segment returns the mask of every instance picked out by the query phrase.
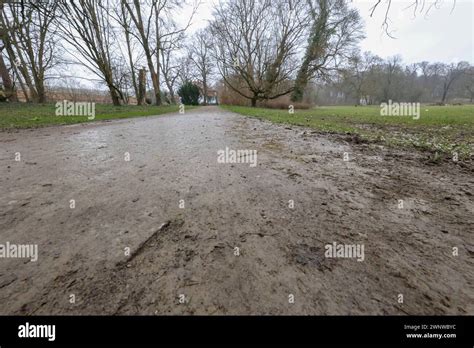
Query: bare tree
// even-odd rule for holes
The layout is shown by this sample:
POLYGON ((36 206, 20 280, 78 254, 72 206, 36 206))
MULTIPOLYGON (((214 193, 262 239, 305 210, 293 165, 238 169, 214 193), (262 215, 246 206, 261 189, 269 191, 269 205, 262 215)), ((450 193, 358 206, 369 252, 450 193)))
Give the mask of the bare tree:
POLYGON ((444 104, 447 99, 448 93, 454 82, 460 78, 464 74, 468 71, 470 65, 466 62, 460 62, 456 64, 440 64, 441 69, 440 69, 443 85, 443 90, 442 94, 441 103, 444 104))
POLYGON ((53 24, 56 14, 58 2, 45 0, 38 2, 26 2, 21 6, 15 2, 9 2, 4 5, 0 14, 0 23, 4 31, 3 37, 6 49, 10 57, 10 62, 16 62, 17 68, 28 88, 32 100, 42 103, 46 101, 45 81, 47 72, 57 64, 58 48, 57 43, 56 30, 53 24))
POLYGON ((185 35, 184 31, 179 31, 175 23, 171 20, 167 28, 170 34, 165 36, 162 36, 161 41, 159 54, 161 59, 160 69, 166 86, 169 92, 169 103, 175 103, 175 86, 179 78, 179 60, 175 53, 179 52, 183 48, 184 44, 183 44, 185 35))
POLYGON ((304 90, 309 80, 319 75, 324 77, 331 68, 337 67, 338 60, 347 56, 353 49, 355 44, 363 37, 361 20, 358 12, 353 9, 349 9, 346 0, 307 0, 307 8, 310 15, 311 25, 306 50, 301 63, 295 83, 295 87, 292 96, 292 101, 302 101, 304 90))
MULTIPOLYGON (((131 82, 135 95, 137 98, 137 104, 140 105, 144 103, 144 98, 139 98, 139 85, 137 75, 137 69, 136 65, 137 61, 134 56, 134 46, 133 37, 131 33, 130 16, 129 12, 127 11, 123 1, 120 1, 120 6, 114 9, 115 19, 121 28, 125 39, 126 52, 126 56, 128 60, 128 65, 130 73, 131 82)), ((120 41, 118 37, 118 41, 120 41)))
POLYGON ((401 75, 402 71, 401 60, 402 62, 401 56, 397 55, 387 59, 386 63, 384 65, 384 80, 382 83, 382 101, 387 102, 391 99, 394 99, 397 88, 400 87, 399 80, 396 78, 401 75))
POLYGON ((373 93, 371 80, 374 66, 380 64, 381 60, 379 57, 374 55, 369 52, 365 52, 362 54, 355 52, 348 60, 347 68, 341 69, 341 73, 344 83, 348 86, 356 101, 356 105, 360 104, 361 100, 365 99, 365 103, 369 104, 369 96, 373 93))
POLYGON ((465 89, 468 93, 470 100, 471 103, 473 103, 474 97, 474 67, 471 66, 467 71, 465 75, 464 84, 463 84, 465 89))
MULTIPOLYGON (((2 45, 0 48, 0 75, 2 79, 3 86, 5 90, 5 97, 13 102, 18 100, 16 92, 12 78, 9 70, 5 62, 4 57, 5 41, 8 41, 8 29, 4 27, 4 25, 0 23, 0 40, 2 41, 2 45)), ((3 13, 4 5, 3 1, 0 1, 0 13, 3 13)))
POLYGON ((215 9, 214 14, 215 18, 210 24, 210 29, 214 40, 212 54, 216 62, 217 69, 227 85, 238 94, 251 101, 251 106, 256 106, 258 100, 265 100, 274 99, 292 92, 293 88, 292 80, 296 71, 296 56, 303 32, 307 22, 307 17, 302 0, 285 0, 274 2, 267 0, 260 1, 244 0, 236 0, 228 2, 221 2, 215 9))
POLYGON ((9 99, 11 101, 18 101, 17 94, 8 68, 5 63, 5 61, 3 57, 3 51, 5 47, 6 46, 2 46, 1 48, 0 46, 0 74, 5 92, 5 98, 9 99))
POLYGON ((185 1, 181 0, 149 0, 145 1, 137 0, 121 0, 123 5, 130 15, 131 20, 133 27, 130 31, 139 41, 143 49, 145 55, 153 86, 156 106, 161 104, 160 81, 160 71, 162 71, 161 51, 173 46, 166 45, 171 37, 176 37, 187 30, 196 11, 199 3, 194 2, 192 13, 187 23, 184 27, 178 28, 172 19, 172 14, 174 13, 184 5, 185 1))
POLYGON ((195 66, 189 54, 186 55, 181 57, 180 57, 177 62, 178 67, 177 69, 179 82, 181 85, 189 81, 190 81, 194 80, 198 78, 198 75, 196 71, 195 66))
POLYGON ((198 80, 202 88, 203 100, 203 104, 207 106, 208 100, 208 88, 212 72, 213 72, 213 62, 211 56, 212 43, 211 32, 207 29, 202 29, 193 36, 190 47, 188 49, 190 58, 194 64, 198 73, 198 80))
MULTIPOLYGON (((448 65, 441 63, 434 63, 424 62, 403 66, 400 55, 383 60, 378 57, 374 56, 369 68, 365 64, 365 56, 356 56, 349 61, 345 68, 336 76, 332 82, 318 83, 320 94, 324 98, 324 102, 335 103, 347 103, 350 95, 354 97, 356 102, 363 96, 368 105, 378 102, 385 102, 390 99, 396 101, 426 102, 431 103, 435 102, 439 103, 444 98, 443 104, 448 100, 448 96, 452 98, 474 98, 473 77, 473 68, 466 61, 448 65)), ((368 57, 373 55, 367 53, 368 57)))
POLYGON ((57 21, 59 27, 63 38, 67 43, 76 49, 82 58, 76 57, 81 63, 84 66, 106 84, 109 90, 110 96, 114 105, 120 105, 120 101, 123 100, 123 96, 114 79, 113 66, 113 59, 114 37, 110 19, 111 6, 110 1, 80 0, 76 1, 62 1, 58 2, 60 16, 57 21))
MULTIPOLYGON (((137 37, 143 49, 151 76, 157 105, 161 104, 160 86, 158 70, 155 67, 153 60, 153 49, 149 38, 151 34, 152 29, 154 9, 157 5, 157 1, 152 1, 151 6, 148 6, 148 14, 144 13, 145 9, 145 5, 141 1, 137 0, 130 1, 126 0, 122 0, 122 7, 127 10, 134 25, 135 30, 129 32, 137 37)), ((157 61, 157 65, 159 65, 159 61, 157 61)))

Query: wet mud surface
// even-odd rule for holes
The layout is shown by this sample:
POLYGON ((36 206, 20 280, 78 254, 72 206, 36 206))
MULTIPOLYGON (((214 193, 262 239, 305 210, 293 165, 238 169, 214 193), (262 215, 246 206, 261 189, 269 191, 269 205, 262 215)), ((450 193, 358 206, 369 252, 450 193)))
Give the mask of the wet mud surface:
POLYGON ((345 136, 318 133, 301 127, 279 125, 233 114, 214 107, 206 107, 180 114, 31 130, 0 132, 0 243, 38 244, 38 260, 0 258, 0 314, 321 314, 474 314, 474 175, 473 166, 453 163, 429 164, 425 154, 388 148, 379 145, 358 143, 345 136), (257 150, 257 165, 253 167, 247 163, 217 163, 218 151, 227 148, 257 150), (364 259, 325 257, 325 246, 334 243, 364 245, 364 259), (15 161, 16 152, 21 153, 21 161, 15 161))

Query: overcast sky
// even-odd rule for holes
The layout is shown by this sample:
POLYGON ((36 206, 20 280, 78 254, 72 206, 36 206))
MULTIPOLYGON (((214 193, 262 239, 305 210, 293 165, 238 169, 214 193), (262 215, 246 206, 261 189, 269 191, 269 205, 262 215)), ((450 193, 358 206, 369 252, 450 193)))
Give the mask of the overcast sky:
MULTIPOLYGON (((386 7, 383 0, 376 12, 370 17, 370 9, 377 0, 352 0, 353 4, 359 11, 365 23, 366 38, 361 44, 361 49, 370 51, 384 58, 398 54, 402 56, 405 63, 413 63, 425 60, 431 62, 439 61, 449 63, 464 60, 474 64, 474 47, 473 43, 474 21, 474 0, 457 0, 453 10, 453 4, 455 0, 444 0, 439 9, 432 8, 428 15, 417 13, 416 17, 413 16, 413 9, 407 8, 415 0, 393 0, 390 13, 391 24, 389 30, 396 39, 392 39, 385 34, 381 27, 384 17, 386 7)), ((212 19, 212 3, 216 0, 202 0, 202 4, 193 22, 192 31, 206 26, 207 20, 212 19)), ((428 5, 434 0, 425 0, 428 5)))
POLYGON ((356 5, 365 21, 367 37, 361 44, 363 50, 369 50, 383 57, 392 56, 396 54, 401 54, 405 62, 412 63, 425 60, 430 62, 439 61, 448 63, 464 60, 474 64, 474 47, 473 43, 474 21, 474 6, 472 0, 457 0, 453 10, 453 0, 445 0, 439 9, 431 9, 427 15, 418 13, 414 18, 412 9, 406 9, 413 1, 400 0, 394 1, 391 11, 391 16, 392 23, 390 27, 392 34, 398 39, 391 39, 381 32, 381 25, 385 12, 380 8, 371 19, 369 10, 373 5, 374 1, 356 1, 356 5))
MULTIPOLYGON (((453 0, 444 0, 442 6, 438 9, 433 9, 427 14, 418 14, 414 18, 412 9, 405 9, 415 0, 392 0, 390 16, 392 22, 389 30, 396 39, 389 38, 381 27, 384 18, 385 0, 381 1, 380 7, 370 18, 370 9, 377 0, 353 0, 352 5, 358 9, 365 23, 366 38, 360 43, 361 51, 370 51, 384 58, 399 54, 401 55, 405 64, 409 64, 423 61, 452 63, 464 60, 474 65, 474 0, 456 0, 456 5, 453 10, 453 0)), ((213 4, 218 0, 201 0, 202 4, 194 18, 188 36, 200 28, 204 28, 212 17, 213 4)), ((186 7, 177 14, 176 21, 182 25, 187 23, 191 14, 191 7, 186 7)), ((76 75, 83 76, 91 75, 82 68, 76 67, 76 75), (84 70, 81 74, 79 70, 84 70)), ((80 84, 84 87, 93 87, 95 83, 82 79, 80 84)), ((97 85, 96 88, 103 88, 103 85, 97 85)), ((429 3, 435 0, 424 0, 429 3)))

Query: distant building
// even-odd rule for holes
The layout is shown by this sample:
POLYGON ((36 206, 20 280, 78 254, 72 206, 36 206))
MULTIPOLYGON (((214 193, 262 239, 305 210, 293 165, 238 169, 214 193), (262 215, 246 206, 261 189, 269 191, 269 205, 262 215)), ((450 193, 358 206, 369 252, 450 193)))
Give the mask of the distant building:
MULTIPOLYGON (((217 90, 210 87, 208 87, 207 92, 207 104, 210 105, 218 105, 218 92, 217 90)), ((193 85, 194 83, 199 89, 201 94, 199 98, 199 102, 200 104, 204 104, 204 96, 203 98, 204 90, 203 86, 200 82, 196 81, 193 81, 193 85)))
MULTIPOLYGON (((207 104, 210 105, 218 105, 218 94, 217 90, 213 89, 208 89, 207 94, 207 104)), ((199 101, 202 105, 204 102, 204 98, 202 94, 199 99, 199 101)))

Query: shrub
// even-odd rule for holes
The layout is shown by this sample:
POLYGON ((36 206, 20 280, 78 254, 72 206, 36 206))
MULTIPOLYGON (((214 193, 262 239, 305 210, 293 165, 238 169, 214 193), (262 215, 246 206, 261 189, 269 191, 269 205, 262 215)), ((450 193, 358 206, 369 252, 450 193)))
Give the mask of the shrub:
POLYGON ((181 102, 186 105, 199 105, 199 98, 200 94, 199 87, 192 83, 193 82, 188 81, 183 84, 178 90, 178 94, 181 98, 181 102))

